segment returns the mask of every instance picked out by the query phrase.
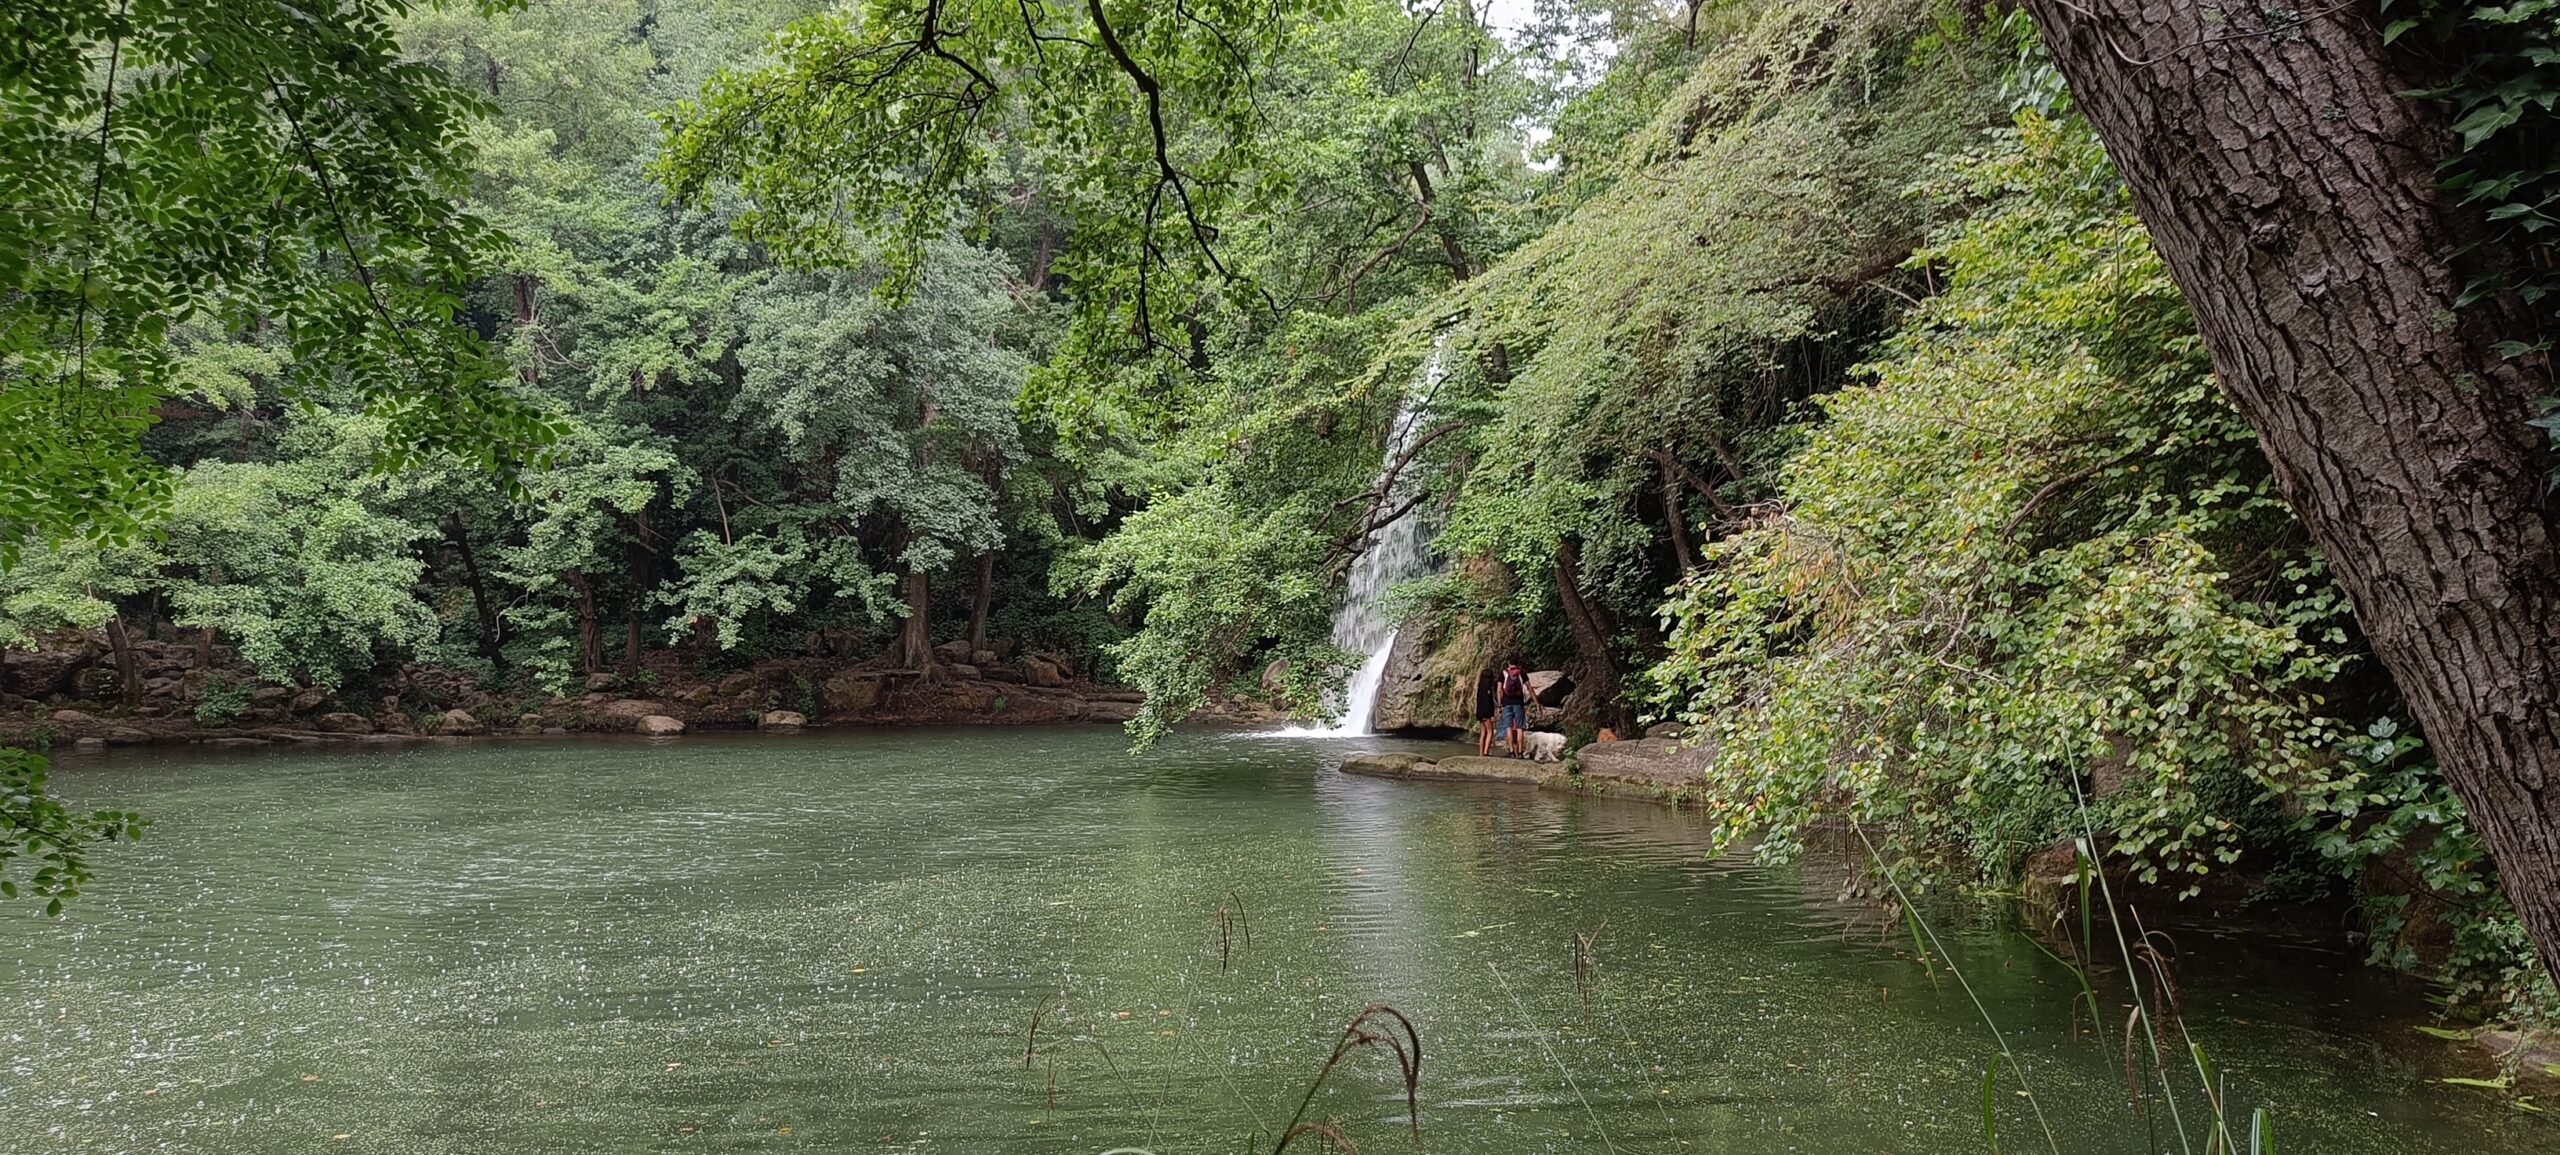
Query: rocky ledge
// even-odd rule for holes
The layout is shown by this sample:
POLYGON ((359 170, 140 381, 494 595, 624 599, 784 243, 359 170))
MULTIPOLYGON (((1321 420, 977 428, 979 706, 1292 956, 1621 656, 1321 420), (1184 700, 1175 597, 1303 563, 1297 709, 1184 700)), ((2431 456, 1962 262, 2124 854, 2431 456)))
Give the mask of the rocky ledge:
POLYGON ((1463 781, 1523 784, 1557 790, 1639 798, 1679 804, 1693 797, 1714 758, 1712 745, 1685 743, 1674 730, 1657 730, 1657 736, 1631 740, 1590 743, 1579 748, 1563 763, 1536 762, 1512 758, 1460 755, 1438 758, 1408 753, 1375 753, 1350 756, 1339 767, 1344 774, 1418 781, 1463 781))
POLYGON ((1562 777, 1562 771, 1556 764, 1497 757, 1456 756, 1434 760, 1413 753, 1358 754, 1346 759, 1340 768, 1343 773, 1363 776, 1413 780, 1499 782, 1538 785, 1553 777, 1562 777))

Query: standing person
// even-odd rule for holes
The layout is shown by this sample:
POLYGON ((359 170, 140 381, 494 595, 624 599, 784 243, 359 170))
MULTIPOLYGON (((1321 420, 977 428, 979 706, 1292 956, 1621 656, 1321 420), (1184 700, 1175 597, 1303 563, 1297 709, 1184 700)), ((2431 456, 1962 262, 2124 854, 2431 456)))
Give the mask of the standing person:
POLYGON ((1526 754, 1525 720, 1529 689, 1520 660, 1515 657, 1508 662, 1497 687, 1498 734, 1504 738, 1506 751, 1510 756, 1520 757, 1526 754))
POLYGON ((1501 679, 1501 671, 1489 666, 1480 672, 1476 681, 1474 714, 1479 732, 1479 756, 1489 756, 1495 736, 1496 697, 1501 679))

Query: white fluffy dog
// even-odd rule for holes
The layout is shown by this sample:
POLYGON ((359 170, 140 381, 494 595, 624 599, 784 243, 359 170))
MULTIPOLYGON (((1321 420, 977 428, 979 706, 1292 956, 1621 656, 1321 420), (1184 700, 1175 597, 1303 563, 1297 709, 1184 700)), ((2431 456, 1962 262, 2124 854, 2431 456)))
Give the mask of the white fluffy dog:
POLYGON ((1562 733, 1526 731, 1524 748, 1527 757, 1534 761, 1559 762, 1565 750, 1566 738, 1562 733))

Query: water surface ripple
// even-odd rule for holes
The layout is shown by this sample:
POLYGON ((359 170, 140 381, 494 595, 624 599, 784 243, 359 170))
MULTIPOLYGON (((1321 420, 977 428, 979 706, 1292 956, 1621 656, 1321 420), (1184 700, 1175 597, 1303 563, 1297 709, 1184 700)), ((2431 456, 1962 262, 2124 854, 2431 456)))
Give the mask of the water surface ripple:
MULTIPOLYGON (((1374 1000, 1402 1007, 1422 1030, 1424 1145, 1442 1152, 1980 1152, 1981 1077, 1992 1043, 1952 982, 1931 983, 1902 942, 1846 923, 1818 872, 1704 858, 1696 820, 1650 807, 1499 788, 1373 782, 1331 771, 1353 743, 1181 735, 1141 757, 1098 728, 691 736, 673 741, 517 741, 239 757, 157 754, 64 760, 55 782, 79 804, 138 807, 158 820, 147 842, 101 856, 102 880, 63 923, 0 911, 0 1149, 11 1153, 320 1152, 499 1155, 653 1151, 1229 1152, 1270 1145, 1347 1018, 1374 1000), (1586 990, 1572 968, 1572 936, 1596 932, 1597 967, 1586 990), (1221 967, 1220 907, 1243 908, 1234 923, 1221 967)), ((2560 1127, 2434 1078, 2462 1072, 2448 1048, 2409 1029, 2413 997, 2316 951, 2223 951, 2185 975, 2187 1010, 2238 1099, 2270 1107, 2287 1151, 2493 1155, 2560 1149, 2560 1127)), ((1984 929, 1958 938, 1959 959, 2029 1067, 2066 1153, 2177 1151, 2165 1121, 2126 1106, 2118 1048, 2073 1019, 2071 978, 2016 937, 1984 929)), ((1371 1150, 1398 1150, 1403 1093, 1381 1056, 1349 1065, 1315 1105, 1371 1150)), ((2043 1150, 2023 1101, 2001 1091, 2004 1149, 2043 1150)))

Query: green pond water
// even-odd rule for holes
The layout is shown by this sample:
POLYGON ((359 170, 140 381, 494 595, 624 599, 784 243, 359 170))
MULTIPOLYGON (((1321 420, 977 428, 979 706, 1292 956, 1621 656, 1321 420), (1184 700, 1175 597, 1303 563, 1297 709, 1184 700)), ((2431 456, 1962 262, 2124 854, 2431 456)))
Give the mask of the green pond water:
MULTIPOLYGON (((1100 727, 496 742, 229 756, 163 753, 62 759, 55 784, 81 804, 139 807, 158 820, 146 842, 100 856, 101 881, 63 923, 0 910, 0 1152, 945 1152, 1267 1152, 1347 1020, 1373 1000, 1401 1007, 1421 1031, 1422 1149, 1445 1152, 1981 1152, 1982 1073, 1994 1044, 1958 985, 1922 972, 1898 923, 1882 930, 1832 902, 1838 876, 1703 857, 1697 819, 1652 807, 1507 788, 1377 782, 1334 772, 1344 752, 1398 744, 1187 733, 1138 758, 1100 727), (1597 971, 1577 982, 1571 942, 1596 931, 1597 971), (1232 924, 1223 967, 1218 910, 1241 905, 1252 939, 1232 924), (1047 1005, 1028 1066, 1026 1029, 1047 1005)), ((2560 1151, 2560 1125, 2434 1078, 2477 1073, 2457 1051, 2410 1028, 2424 1004, 2335 954, 2200 944, 2181 965, 2185 1011, 2239 1104, 2269 1108, 2285 1152, 2560 1151)), ((2126 1105, 2120 1041, 2074 1031, 2074 980, 2020 937, 1985 928, 1951 936, 1952 953, 2022 1059, 2065 1153, 2178 1151, 2165 1116, 2126 1105)), ((1391 1059, 1366 1051, 1345 1062, 1313 1106, 1369 1152, 1411 1150, 1391 1059)), ((2005 1151, 2047 1149, 2007 1077, 1994 1095, 2005 1151)))

